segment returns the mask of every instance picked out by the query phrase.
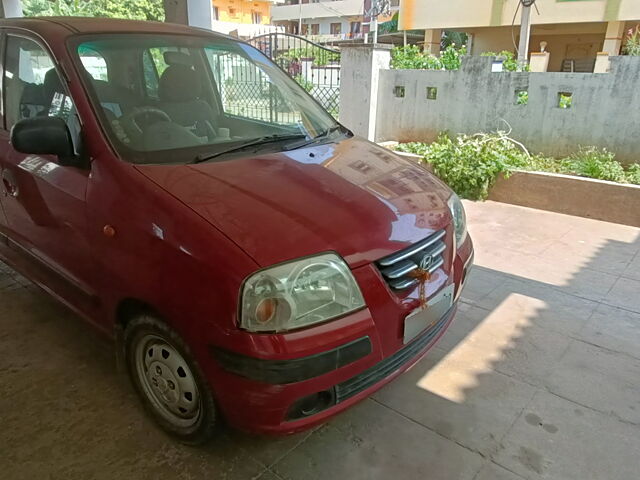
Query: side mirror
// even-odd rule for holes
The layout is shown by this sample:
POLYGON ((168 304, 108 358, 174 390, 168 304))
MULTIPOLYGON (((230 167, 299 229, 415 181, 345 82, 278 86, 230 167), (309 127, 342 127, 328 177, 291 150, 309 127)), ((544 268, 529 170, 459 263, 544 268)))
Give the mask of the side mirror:
POLYGON ((11 130, 10 140, 13 147, 16 151, 27 154, 44 155, 57 155, 60 165, 71 166, 75 166, 79 163, 74 151, 72 139, 68 128, 63 118, 43 116, 23 119, 16 123, 11 130))

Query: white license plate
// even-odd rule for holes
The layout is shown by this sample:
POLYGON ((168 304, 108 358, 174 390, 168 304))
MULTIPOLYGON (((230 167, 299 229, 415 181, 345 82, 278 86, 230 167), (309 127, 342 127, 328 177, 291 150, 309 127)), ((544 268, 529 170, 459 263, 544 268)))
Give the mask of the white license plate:
POLYGON ((418 309, 411 313, 405 318, 404 325, 404 344, 408 343, 426 329, 436 324, 449 310, 453 303, 455 285, 453 284, 444 288, 429 300, 425 309, 418 309))

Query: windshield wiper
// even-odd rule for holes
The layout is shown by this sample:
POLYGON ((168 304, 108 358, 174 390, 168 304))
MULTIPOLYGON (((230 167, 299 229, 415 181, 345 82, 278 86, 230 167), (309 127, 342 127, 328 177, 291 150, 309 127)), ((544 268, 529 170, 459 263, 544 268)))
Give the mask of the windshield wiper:
POLYGON ((314 137, 306 141, 289 147, 284 150, 292 150, 302 148, 309 145, 315 143, 320 140, 328 137, 332 133, 338 131, 343 130, 343 126, 337 124, 331 127, 330 127, 321 133, 314 137))
POLYGON ((283 135, 273 134, 275 135, 264 136, 218 152, 201 154, 195 157, 192 163, 196 164, 212 160, 220 156, 239 151, 249 147, 267 144, 281 141, 294 140, 307 137, 303 134, 297 134, 283 135))

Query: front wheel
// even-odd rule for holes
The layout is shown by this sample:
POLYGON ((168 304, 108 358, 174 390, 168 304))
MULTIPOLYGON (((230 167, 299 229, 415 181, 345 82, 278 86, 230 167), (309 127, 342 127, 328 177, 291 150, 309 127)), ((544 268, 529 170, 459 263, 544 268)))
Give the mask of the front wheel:
POLYGON ((150 315, 142 315, 130 321, 125 330, 125 345, 128 368, 131 379, 146 408, 158 424, 166 431, 185 443, 192 444, 204 443, 214 435, 216 423, 216 409, 211 392, 201 372, 183 340, 165 323, 150 315))

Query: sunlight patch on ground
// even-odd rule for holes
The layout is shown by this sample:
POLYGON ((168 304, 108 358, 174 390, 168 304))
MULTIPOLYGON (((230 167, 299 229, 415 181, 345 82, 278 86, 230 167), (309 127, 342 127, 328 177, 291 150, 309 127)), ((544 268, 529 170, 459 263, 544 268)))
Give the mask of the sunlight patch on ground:
POLYGON ((492 311, 486 311, 487 316, 472 330, 435 366, 415 384, 422 389, 459 404, 464 403, 467 391, 479 386, 481 375, 492 372, 496 363, 502 361, 512 353, 519 352, 517 343, 526 333, 527 328, 531 326, 540 311, 548 307, 545 301, 519 294, 511 294, 492 311))

